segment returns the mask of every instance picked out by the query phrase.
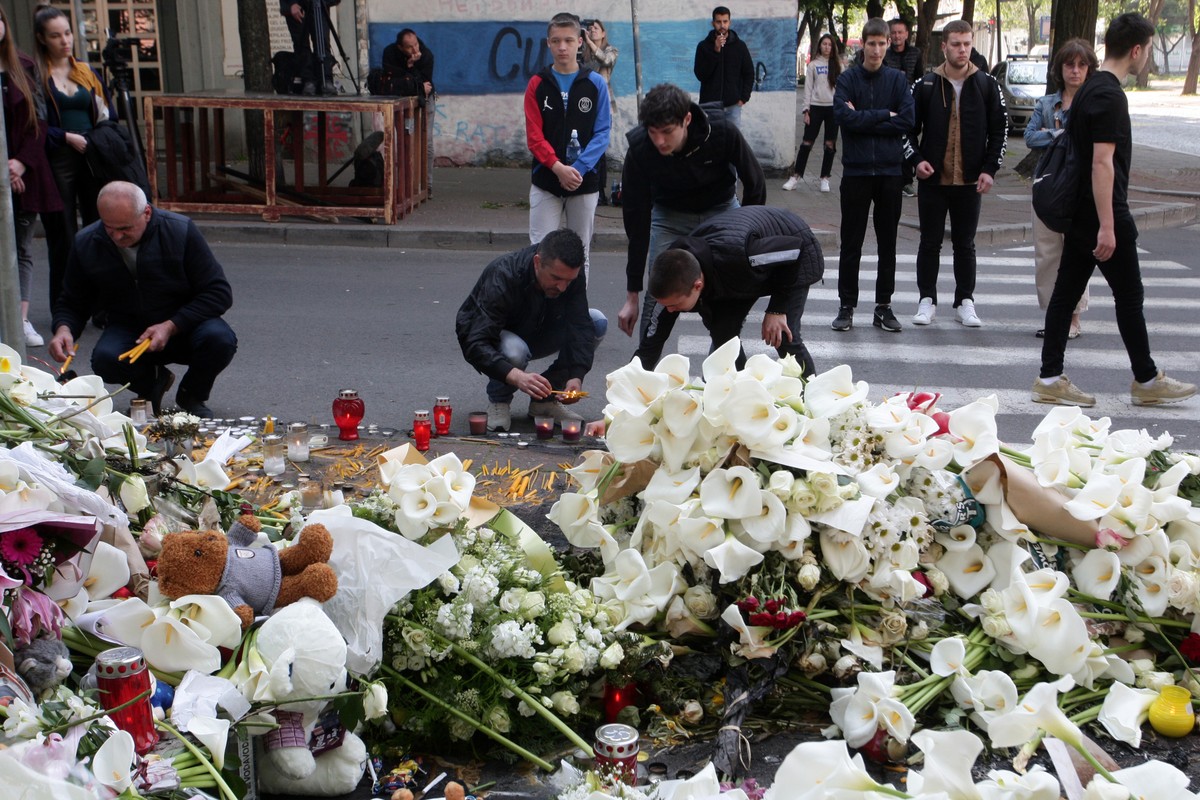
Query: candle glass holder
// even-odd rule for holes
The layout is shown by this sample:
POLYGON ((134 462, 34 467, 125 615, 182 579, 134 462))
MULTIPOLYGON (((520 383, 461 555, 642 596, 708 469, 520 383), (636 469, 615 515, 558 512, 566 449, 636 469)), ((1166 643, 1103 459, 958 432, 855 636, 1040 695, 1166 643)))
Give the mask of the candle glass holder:
POLYGON ((418 410, 414 412, 413 433, 414 442, 417 450, 421 452, 425 452, 429 449, 432 429, 428 410, 418 410))
POLYGON ((564 442, 576 442, 580 441, 582 432, 582 420, 578 419, 566 419, 561 422, 562 433, 564 442))
POLYGON ((286 468, 286 447, 283 436, 278 434, 272 434, 264 437, 262 443, 263 467, 264 473, 268 476, 275 476, 282 475, 286 468))
POLYGON ((486 434, 487 428, 487 413, 482 411, 473 411, 468 415, 469 428, 471 435, 482 435, 486 434))
POLYGON ((550 416, 536 416, 534 420, 535 430, 537 439, 542 440, 548 440, 553 438, 554 417, 550 416))
POLYGON ((332 410, 335 423, 339 430, 339 439, 345 441, 352 441, 359 439, 358 426, 365 414, 365 405, 355 389, 342 389, 333 403, 332 410))
POLYGON ((109 717, 118 728, 130 734, 133 738, 136 752, 140 755, 144 755, 154 748, 159 738, 155 727, 150 696, 150 676, 142 651, 132 647, 121 647, 105 650, 96 656, 96 680, 101 705, 110 712, 109 717))
POLYGON ((433 411, 433 427, 434 431, 437 436, 444 436, 449 435, 452 415, 452 407, 450 403, 450 398, 446 396, 438 396, 433 411))
POLYGON ((288 425, 287 442, 287 458, 294 462, 307 462, 310 458, 310 444, 308 426, 305 422, 295 422, 288 425))
POLYGON ((135 399, 131 401, 130 418, 133 425, 138 427, 146 425, 148 421, 150 408, 149 401, 142 399, 135 399))

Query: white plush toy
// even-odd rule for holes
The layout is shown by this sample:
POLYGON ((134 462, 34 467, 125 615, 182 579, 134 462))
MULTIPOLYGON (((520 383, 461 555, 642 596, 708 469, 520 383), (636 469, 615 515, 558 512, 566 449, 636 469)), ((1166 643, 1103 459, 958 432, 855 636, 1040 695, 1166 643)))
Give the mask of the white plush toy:
POLYGON ((315 757, 308 747, 309 740, 328 702, 323 700, 289 703, 285 700, 327 696, 345 690, 347 644, 315 599, 302 599, 277 611, 262 626, 258 633, 256 646, 269 672, 270 695, 282 703, 277 718, 282 730, 260 738, 267 741, 259 762, 259 787, 262 792, 288 795, 335 796, 352 792, 363 776, 367 756, 365 743, 352 732, 346 730, 341 744, 315 757))

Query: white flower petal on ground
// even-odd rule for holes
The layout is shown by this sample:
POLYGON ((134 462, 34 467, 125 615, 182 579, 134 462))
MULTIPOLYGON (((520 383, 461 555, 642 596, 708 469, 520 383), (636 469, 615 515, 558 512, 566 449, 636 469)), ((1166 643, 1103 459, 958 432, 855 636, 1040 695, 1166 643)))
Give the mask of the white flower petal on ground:
POLYGON ((988 587, 996 574, 995 566, 980 545, 976 544, 964 550, 946 552, 936 565, 946 576, 953 591, 962 599, 967 600, 978 594, 988 587))
POLYGON ((976 786, 971 774, 972 769, 983 748, 983 742, 973 733, 963 730, 939 731, 926 728, 912 735, 912 742, 924 753, 924 763, 920 770, 920 783, 914 783, 911 776, 906 786, 909 792, 920 792, 921 796, 936 792, 945 792, 947 796, 956 800, 981 800, 982 796, 976 786))
POLYGON ((627 365, 607 374, 607 399, 606 416, 614 416, 618 410, 635 417, 644 414, 669 387, 671 382, 669 375, 663 373, 646 370, 638 359, 634 358, 627 365))
POLYGON ((933 673, 945 677, 957 674, 967 674, 964 664, 966 653, 966 642, 960 635, 940 640, 933 648, 930 654, 930 668, 933 673))
POLYGON ((869 387, 865 381, 853 382, 851 367, 843 364, 812 377, 806 385, 804 399, 806 409, 811 416, 816 418, 836 416, 867 397, 869 387))
POLYGON ((1113 738, 1131 745, 1136 748, 1140 746, 1142 734, 1142 725, 1146 722, 1150 705, 1157 699, 1159 693, 1153 690, 1133 688, 1120 683, 1113 683, 1106 695, 1097 720, 1113 738))
POLYGON ((135 756, 135 747, 132 735, 122 730, 117 730, 108 737, 96 752, 92 761, 92 771, 97 781, 119 795, 132 785, 131 771, 135 756))
POLYGON ((649 458, 654 451, 657 439, 652 428, 652 415, 648 412, 638 415, 620 411, 614 415, 606 433, 606 443, 613 456, 622 463, 631 464, 649 458))
POLYGON ((702 556, 706 564, 720 573, 719 583, 724 584, 738 580, 763 561, 764 556, 760 553, 740 542, 734 536, 728 535, 723 542, 705 551, 702 556))
MULTIPOLYGON (((1122 786, 1132 793, 1133 800, 1164 800, 1169 797, 1173 800, 1195 800, 1198 795, 1188 790, 1190 782, 1189 776, 1174 766, 1158 760, 1151 760, 1116 771, 1112 774, 1122 786)), ((1104 780, 1102 776, 1096 776, 1091 783, 1104 780)))
POLYGON ((1058 780, 1038 765, 1022 775, 1004 770, 993 770, 988 773, 988 779, 977 784, 980 800, 1059 800, 1061 792, 1058 780))
POLYGON ((701 506, 705 514, 716 518, 727 519, 740 519, 761 514, 760 486, 757 474, 747 467, 736 466, 727 469, 721 468, 715 469, 705 476, 700 485, 700 494, 701 506))
POLYGON ((188 731, 207 748, 212 757, 213 766, 220 770, 224 768, 225 752, 230 724, 229 720, 196 715, 192 717, 188 724, 188 731))
POLYGON ((1072 571, 1075 583, 1083 593, 1104 600, 1110 599, 1119 583, 1121 575, 1120 559, 1116 553, 1102 549, 1094 549, 1087 552, 1075 565, 1072 571))

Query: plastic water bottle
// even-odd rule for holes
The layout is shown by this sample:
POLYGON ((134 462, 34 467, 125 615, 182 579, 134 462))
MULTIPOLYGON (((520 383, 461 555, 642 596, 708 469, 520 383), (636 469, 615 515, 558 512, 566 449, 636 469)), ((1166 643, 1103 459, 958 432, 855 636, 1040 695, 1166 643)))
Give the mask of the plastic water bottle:
POLYGON ((572 129, 570 141, 566 150, 566 161, 569 165, 573 165, 579 158, 581 151, 581 145, 578 137, 578 133, 576 129, 572 129))

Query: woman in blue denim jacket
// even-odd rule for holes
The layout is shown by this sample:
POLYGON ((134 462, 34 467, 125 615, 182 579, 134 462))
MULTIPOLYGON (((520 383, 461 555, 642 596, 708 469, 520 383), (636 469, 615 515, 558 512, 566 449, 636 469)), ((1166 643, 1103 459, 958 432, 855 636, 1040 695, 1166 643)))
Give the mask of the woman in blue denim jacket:
MULTIPOLYGON (((1098 68, 1098 61, 1090 45, 1083 39, 1075 38, 1065 42, 1055 55, 1051 71, 1061 91, 1039 98, 1024 133, 1025 143, 1032 150, 1044 150, 1064 131, 1072 101, 1077 91, 1098 68)), ((1035 271, 1035 281, 1039 305, 1044 311, 1049 301, 1057 275, 1063 247, 1063 234, 1049 230, 1034 212, 1033 217, 1035 271)), ((1080 313, 1088 309, 1089 293, 1086 288, 1072 315, 1069 338, 1076 338, 1081 334, 1080 313)), ((1035 335, 1042 339, 1045 330, 1039 329, 1035 335)))

